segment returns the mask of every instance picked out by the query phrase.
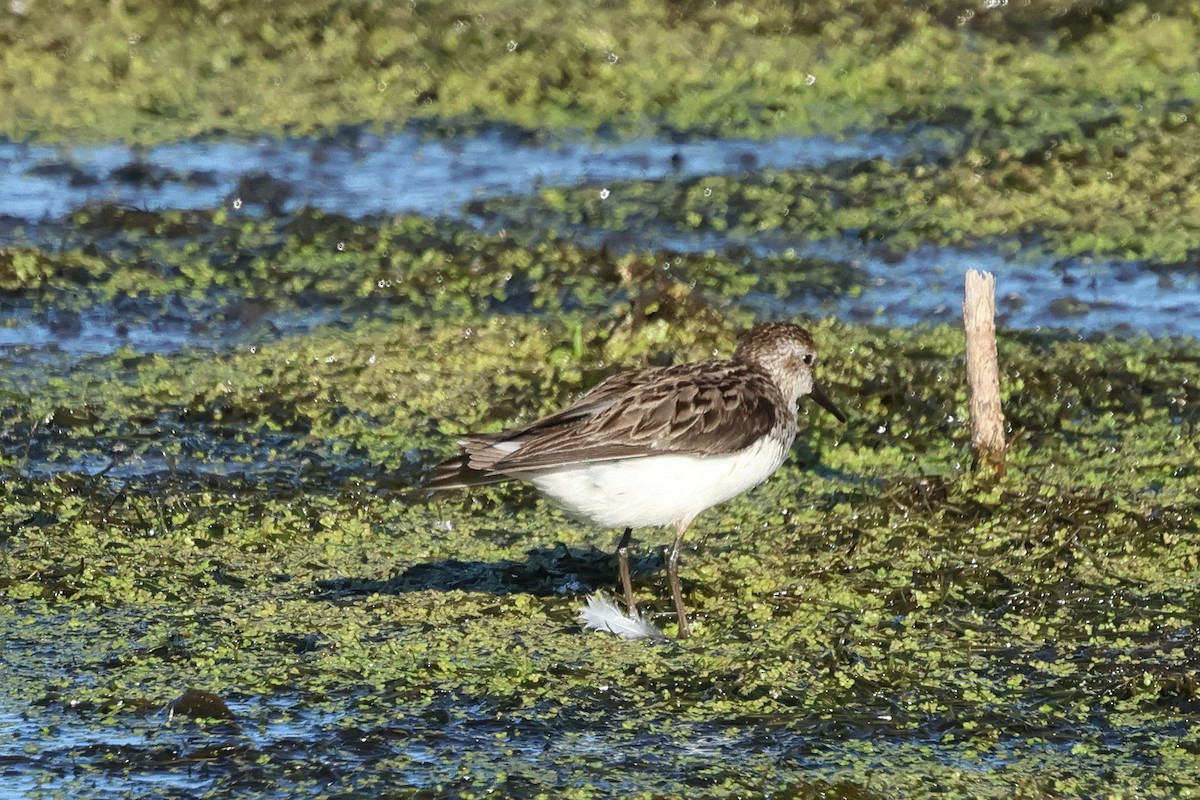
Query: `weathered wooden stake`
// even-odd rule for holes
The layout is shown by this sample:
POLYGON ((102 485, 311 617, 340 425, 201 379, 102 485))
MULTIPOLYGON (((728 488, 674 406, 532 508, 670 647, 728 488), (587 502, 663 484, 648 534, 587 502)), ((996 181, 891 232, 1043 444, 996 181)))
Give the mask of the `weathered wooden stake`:
POLYGON ((1005 452, 1004 418, 1000 400, 998 360, 995 333, 995 279, 991 273, 970 270, 966 273, 963 315, 966 338, 966 362, 972 442, 976 470, 989 473, 995 478, 1003 477, 1006 469, 1005 452))

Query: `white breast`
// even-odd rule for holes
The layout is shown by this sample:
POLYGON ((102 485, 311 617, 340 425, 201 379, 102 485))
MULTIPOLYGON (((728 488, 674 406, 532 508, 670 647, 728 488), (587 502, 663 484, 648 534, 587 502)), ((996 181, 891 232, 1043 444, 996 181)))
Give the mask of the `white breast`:
POLYGON ((690 520, 705 509, 729 499, 762 482, 777 470, 786 458, 792 437, 767 436, 745 449, 724 455, 706 456, 666 454, 626 460, 579 465, 521 477, 531 481, 539 490, 574 514, 601 526, 617 528, 668 525, 690 520))

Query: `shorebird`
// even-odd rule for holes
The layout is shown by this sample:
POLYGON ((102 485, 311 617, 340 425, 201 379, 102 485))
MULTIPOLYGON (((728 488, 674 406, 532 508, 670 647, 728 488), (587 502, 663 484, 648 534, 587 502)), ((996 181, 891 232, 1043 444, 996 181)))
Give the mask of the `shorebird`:
POLYGON ((784 463, 797 431, 797 401, 806 394, 844 423, 845 417, 813 381, 817 355, 814 339, 803 327, 785 322, 753 326, 742 338, 732 358, 638 369, 609 377, 558 413, 498 433, 470 434, 460 441, 460 454, 440 464, 425 488, 435 490, 465 488, 514 480, 526 480, 573 515, 603 527, 625 529, 616 550, 625 602, 632 617, 638 617, 629 570, 630 539, 634 528, 673 525, 676 535, 665 562, 681 639, 690 631, 677 570, 684 534, 696 515, 765 481, 784 463))

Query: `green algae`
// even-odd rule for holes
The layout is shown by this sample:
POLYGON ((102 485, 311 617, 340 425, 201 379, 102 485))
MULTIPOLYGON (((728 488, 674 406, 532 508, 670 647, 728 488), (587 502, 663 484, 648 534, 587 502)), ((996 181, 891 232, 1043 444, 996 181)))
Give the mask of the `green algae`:
MULTIPOLYGON (((0 568, 8 640, 2 652, 11 698, 88 710, 102 727, 163 707, 191 686, 232 700, 292 696, 296 714, 337 708, 341 725, 367 729, 427 715, 453 722, 465 712, 573 730, 620 718, 631 746, 674 752, 691 726, 732 726, 807 750, 783 759, 751 747, 742 762, 701 773, 713 780, 702 796, 730 796, 770 784, 847 795, 921 790, 931 778, 970 794, 1021 781, 1030 797, 1120 791, 1166 796, 1196 784, 1195 664, 1200 477, 1195 410, 1200 369, 1191 341, 1074 341, 1020 334, 1001 341, 1006 410, 1013 431, 1009 476, 998 486, 975 486, 970 474, 959 332, 945 328, 904 333, 822 322, 812 328, 825 349, 824 382, 852 420, 844 428, 808 406, 795 460, 760 489, 705 514, 693 529, 683 579, 696 624, 694 640, 653 647, 580 632, 574 616, 584 593, 614 584, 613 533, 587 530, 519 487, 427 499, 395 488, 448 449, 456 431, 495 427, 554 407, 604 373, 661 351, 683 360, 731 347, 730 327, 617 329, 525 318, 494 318, 473 326, 378 321, 221 354, 92 358, 34 387, 7 373, 0 390, 3 467, 0 568), (78 468, 87 453, 112 456, 122 450, 126 473, 78 468), (665 726, 683 737, 675 744, 639 738, 665 726), (215 474, 193 465, 246 463, 246 472, 215 474), (37 665, 22 659, 23 641, 43 654, 37 665), (174 469, 145 459, 172 452, 174 469), (870 771, 875 759, 887 759, 887 776, 870 771), (775 759, 759 783, 746 777, 775 759), (1136 763, 1173 765, 1139 772, 1136 763)), ((565 754, 553 769, 502 750, 463 768, 488 785, 504 785, 498 773, 523 774, 534 797, 575 761, 565 754)), ((654 613, 669 607, 654 531, 641 531, 634 585, 654 613)), ((669 771, 647 780, 662 792, 680 791, 669 771)), ((603 795, 586 768, 578 796, 603 795)), ((393 754, 384 762, 401 771, 408 757, 393 754)))
POLYGON ((734 316, 747 320, 744 300, 754 294, 790 303, 806 297, 829 298, 861 286, 864 277, 853 265, 785 253, 761 259, 745 248, 724 253, 666 253, 645 247, 618 255, 551 231, 537 237, 506 232, 487 235, 459 221, 412 216, 355 219, 308 209, 280 218, 263 218, 224 210, 151 212, 106 205, 81 209, 62 222, 44 225, 36 241, 19 241, 0 249, 0 287, 37 308, 79 311, 117 302, 151 315, 178 300, 192 305, 198 331, 254 326, 278 313, 364 315, 416 322, 429 316, 475 321, 497 313, 577 317, 614 313, 625 318, 622 327, 734 316))
POLYGON ((503 121, 531 128, 646 130, 661 127, 690 131, 754 134, 952 119, 1009 131, 1027 141, 1059 134, 1079 119, 1126 113, 1169 121, 1194 109, 1200 93, 1192 62, 1197 20, 1195 3, 1173 3, 1156 10, 1137 3, 1041 2, 987 8, 956 0, 914 6, 856 0, 813 7, 759 2, 727 4, 630 2, 571 12, 551 4, 513 5, 492 0, 470 4, 298 3, 258 10, 221 2, 174 5, 151 1, 102 6, 17 4, 0 21, 6 80, 0 82, 0 130, 14 138, 162 141, 217 131, 303 133, 359 122, 394 124, 414 119, 503 121))

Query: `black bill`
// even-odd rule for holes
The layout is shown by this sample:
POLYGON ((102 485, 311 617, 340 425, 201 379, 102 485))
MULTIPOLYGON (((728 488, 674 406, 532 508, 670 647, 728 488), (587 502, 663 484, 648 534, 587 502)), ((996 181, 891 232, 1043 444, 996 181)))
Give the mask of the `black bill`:
POLYGON ((811 392, 811 396, 816 403, 829 412, 842 423, 847 422, 846 418, 843 414, 815 383, 811 392))

